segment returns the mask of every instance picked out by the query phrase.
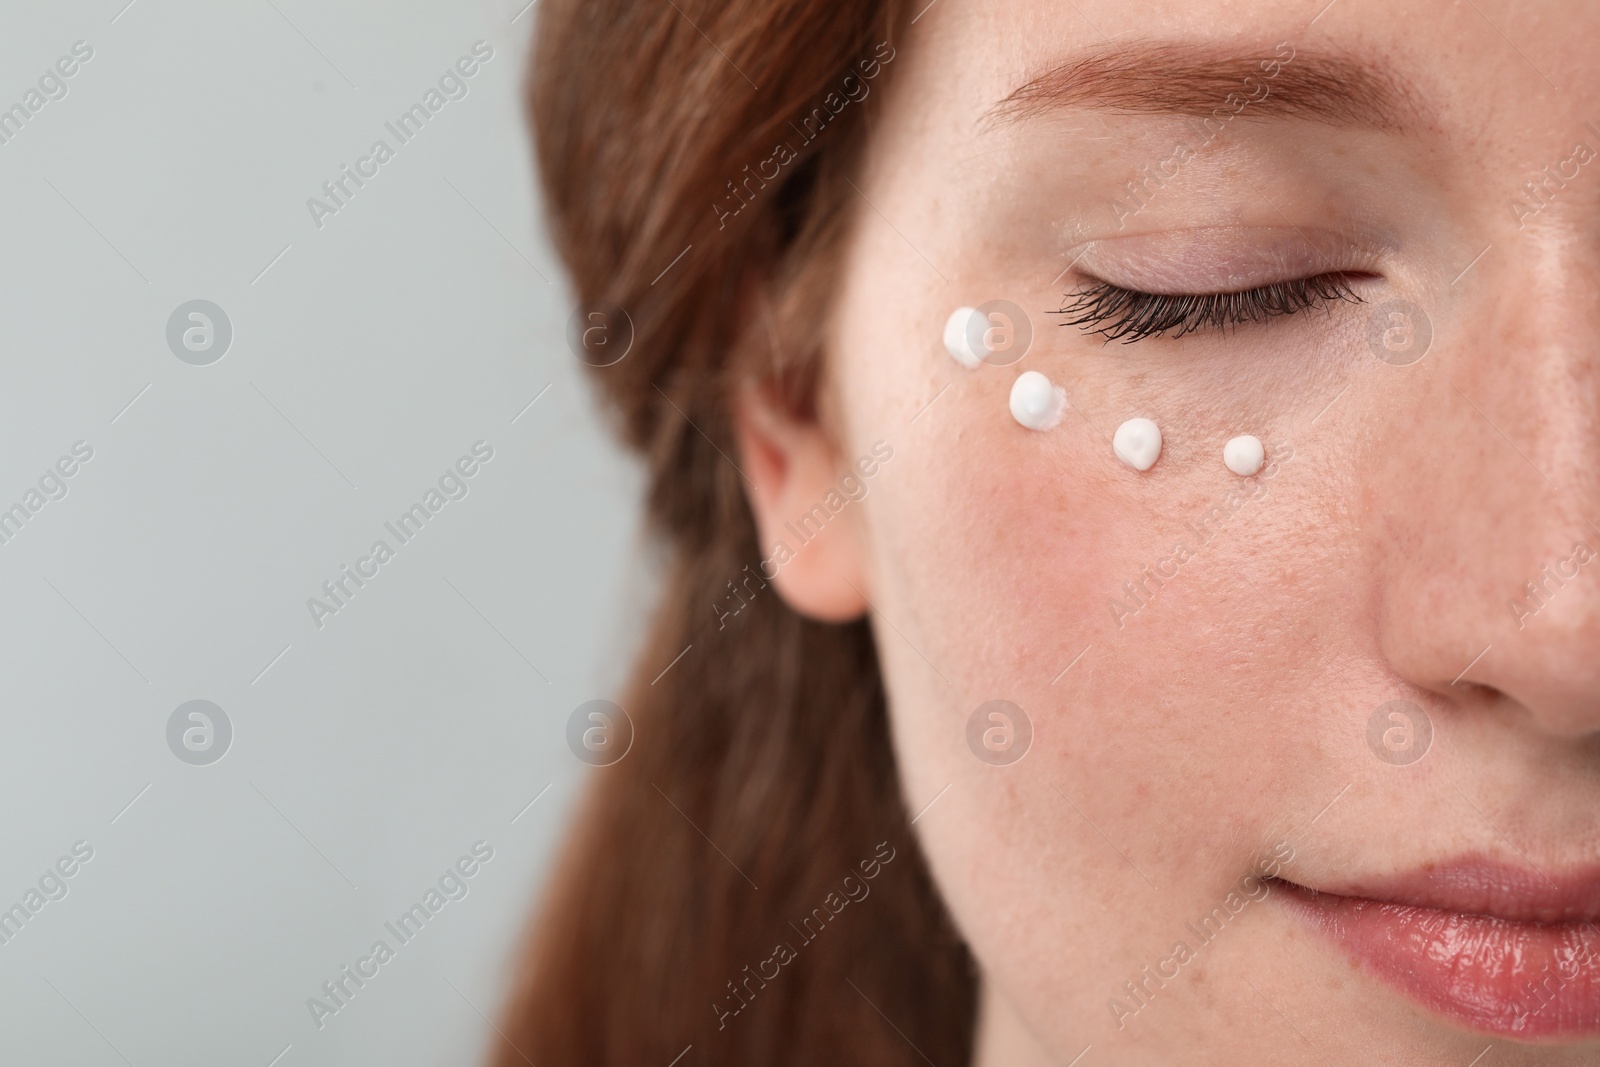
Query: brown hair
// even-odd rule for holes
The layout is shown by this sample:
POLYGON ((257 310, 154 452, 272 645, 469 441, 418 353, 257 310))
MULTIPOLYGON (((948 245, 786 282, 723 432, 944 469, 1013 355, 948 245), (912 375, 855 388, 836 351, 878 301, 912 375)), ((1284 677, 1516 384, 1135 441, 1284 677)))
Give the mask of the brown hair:
POLYGON ((635 724, 634 746, 620 762, 598 770, 532 930, 491 1062, 499 1067, 666 1066, 693 1045, 680 1064, 963 1064, 970 1056, 976 996, 972 963, 938 899, 899 796, 877 659, 866 622, 830 626, 799 617, 756 577, 761 554, 736 463, 730 401, 740 382, 761 379, 796 412, 812 413, 822 360, 815 324, 827 307, 855 194, 845 179, 857 164, 873 107, 860 83, 882 91, 904 11, 897 0, 542 0, 526 95, 553 238, 584 304, 608 300, 627 311, 637 336, 627 357, 594 373, 624 440, 647 461, 649 520, 668 548, 664 595, 621 703, 635 724), (735 582, 748 607, 718 620, 735 582))

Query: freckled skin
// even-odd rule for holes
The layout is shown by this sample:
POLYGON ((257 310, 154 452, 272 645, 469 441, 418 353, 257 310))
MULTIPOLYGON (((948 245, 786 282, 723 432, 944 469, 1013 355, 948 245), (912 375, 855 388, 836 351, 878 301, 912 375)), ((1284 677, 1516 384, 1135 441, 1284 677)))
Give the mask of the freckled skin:
MULTIPOLYGON (((950 786, 915 828, 984 979, 978 1066, 1087 1063, 1104 1065, 1398 1063, 1467 1065, 1490 1043, 1470 1022, 1398 990, 1315 931, 1278 891, 1246 907, 1128 1019, 1110 1005, 1155 964, 1280 841, 1294 846, 1282 877, 1312 885, 1346 876, 1378 878, 1471 853, 1558 869, 1600 861, 1600 569, 1586 568, 1519 632, 1506 602, 1581 539, 1600 548, 1600 486, 1600 167, 1590 165, 1519 231, 1510 205, 1522 184, 1570 155, 1600 94, 1600 8, 1576 1, 1467 6, 1435 0, 1342 0, 1308 27, 1320 4, 1206 0, 981 3, 941 0, 909 30, 877 120, 855 219, 830 332, 824 410, 844 458, 888 439, 896 456, 857 511, 860 579, 873 608, 906 807, 914 813, 950 786), (1241 116, 1119 231, 1106 204, 1139 168, 1168 156, 1189 120, 1076 110, 986 129, 983 112, 1032 74, 1104 40, 1225 41, 1250 57, 1289 40, 1301 54, 1339 52, 1384 65, 1411 84, 1428 118, 1406 133, 1241 116), (1139 256, 1203 283, 1207 265, 1300 231, 1362 278, 1361 299, 1218 333, 1108 345, 1051 315, 1079 279, 1064 270, 1087 241, 1106 274, 1139 256), (1011 299, 1031 316, 1035 341, 1020 364, 964 370, 943 350, 940 330, 953 307, 1011 299), (981 762, 966 746, 967 715, 994 698, 1022 705, 1036 731, 1027 757, 1005 767, 981 762), (1366 734, 1374 708, 1401 697, 1426 710, 1434 747, 1408 767, 1380 760, 1366 734), (1425 309, 1432 347, 1410 366, 1380 361, 1367 338, 1372 314, 1391 299, 1425 309), (1012 380, 1034 369, 1065 389, 1071 406, 1054 430, 1027 432, 1007 412, 1012 380), (1166 440, 1158 463, 1138 474, 1112 456, 1110 433, 1134 415, 1154 419, 1166 440), (1245 481, 1221 465, 1222 443, 1248 432, 1267 444, 1264 491, 1230 504, 1245 481), (1111 605, 1181 542, 1191 557, 1120 619, 1111 605), (1199 228, 1211 234, 1181 253, 1170 236, 1199 228)), ((1544 1043, 1496 1039, 1492 1064, 1600 1063, 1600 1042, 1577 1037, 1544 1043)))

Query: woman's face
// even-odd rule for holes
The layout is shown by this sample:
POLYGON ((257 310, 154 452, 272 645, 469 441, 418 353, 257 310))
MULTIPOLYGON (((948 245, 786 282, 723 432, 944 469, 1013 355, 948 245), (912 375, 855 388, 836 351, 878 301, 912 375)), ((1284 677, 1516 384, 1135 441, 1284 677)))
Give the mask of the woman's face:
POLYGON ((1600 929, 1600 835, 1600 205, 1600 8, 1579 0, 1325 0, 936 2, 923 12, 890 61, 831 330, 827 394, 840 464, 892 448, 848 511, 886 679, 905 799, 941 890, 984 973, 980 1062, 1117 1064, 1440 1063, 1593 1063, 1600 1048, 1600 929), (1333 281, 1239 298, 1246 322, 1213 301, 1187 332, 1106 343, 1128 310, 1085 327, 1058 313, 1085 292, 1159 314, 1147 296, 1247 291, 1322 276, 1333 281), (1023 359, 1000 331, 989 364, 965 370, 940 340, 951 311, 991 301, 1016 304, 1033 336, 1023 359), (1011 385, 1024 370, 1044 373, 1068 400, 1059 426, 1027 430, 1008 411, 1011 385), (1165 442, 1153 468, 1137 472, 1114 455, 1112 435, 1130 418, 1153 419, 1165 442), (1266 443, 1266 468, 1245 478, 1223 465, 1224 443, 1246 433, 1266 443))

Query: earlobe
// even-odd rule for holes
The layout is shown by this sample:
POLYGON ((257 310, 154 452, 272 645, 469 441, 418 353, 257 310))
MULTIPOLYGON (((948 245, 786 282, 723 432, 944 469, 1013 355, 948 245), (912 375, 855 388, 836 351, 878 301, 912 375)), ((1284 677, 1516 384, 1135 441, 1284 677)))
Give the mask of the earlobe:
POLYGON ((823 426, 813 419, 798 417, 786 409, 762 386, 751 382, 741 389, 736 400, 735 429, 749 504, 755 517, 763 561, 762 572, 789 606, 802 615, 826 622, 845 622, 861 617, 868 607, 858 506, 844 506, 836 487, 840 478, 839 452, 823 426))

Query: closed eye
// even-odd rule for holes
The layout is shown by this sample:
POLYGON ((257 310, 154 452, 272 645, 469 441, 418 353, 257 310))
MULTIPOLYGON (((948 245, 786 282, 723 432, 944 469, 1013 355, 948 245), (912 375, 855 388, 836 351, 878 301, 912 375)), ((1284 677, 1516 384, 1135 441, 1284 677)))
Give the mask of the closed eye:
POLYGON ((1205 294, 1153 294, 1095 280, 1067 296, 1063 308, 1055 313, 1067 316, 1062 325, 1073 326, 1128 344, 1148 337, 1170 334, 1174 339, 1201 330, 1223 332, 1232 327, 1317 308, 1326 308, 1339 301, 1364 302, 1352 286, 1352 274, 1338 272, 1273 283, 1242 291, 1205 294))

